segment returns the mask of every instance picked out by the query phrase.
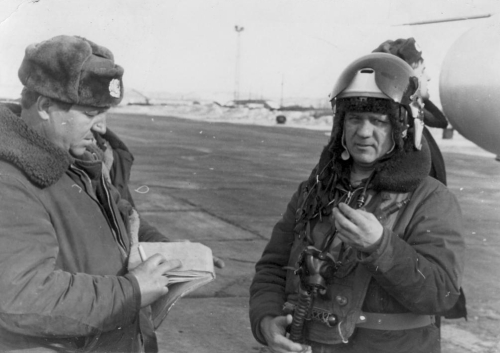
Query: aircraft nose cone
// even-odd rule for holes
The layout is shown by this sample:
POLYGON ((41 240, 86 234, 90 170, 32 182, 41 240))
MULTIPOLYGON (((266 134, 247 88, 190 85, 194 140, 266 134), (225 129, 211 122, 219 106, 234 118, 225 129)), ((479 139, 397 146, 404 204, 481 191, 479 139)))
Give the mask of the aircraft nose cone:
POLYGON ((445 58, 441 70, 439 90, 443 111, 455 129, 462 135, 484 149, 496 154, 500 155, 500 105, 500 18, 496 15, 485 23, 470 30, 463 35, 453 44, 445 58))

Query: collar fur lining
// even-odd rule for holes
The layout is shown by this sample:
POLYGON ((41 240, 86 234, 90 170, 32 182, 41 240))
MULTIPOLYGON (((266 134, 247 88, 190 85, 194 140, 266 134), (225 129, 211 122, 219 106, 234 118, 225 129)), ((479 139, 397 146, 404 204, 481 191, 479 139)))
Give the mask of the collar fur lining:
POLYGON ((14 165, 22 171, 32 183, 42 188, 48 187, 60 179, 68 168, 72 160, 69 154, 42 136, 32 129, 22 120, 5 107, 0 106, 0 159, 4 160, 14 165))
POLYGON ((418 151, 412 148, 408 151, 399 151, 386 161, 381 163, 376 167, 377 171, 372 182, 375 189, 393 192, 407 192, 414 191, 423 180, 429 175, 431 164, 430 151, 426 140, 422 137, 422 149, 418 151))

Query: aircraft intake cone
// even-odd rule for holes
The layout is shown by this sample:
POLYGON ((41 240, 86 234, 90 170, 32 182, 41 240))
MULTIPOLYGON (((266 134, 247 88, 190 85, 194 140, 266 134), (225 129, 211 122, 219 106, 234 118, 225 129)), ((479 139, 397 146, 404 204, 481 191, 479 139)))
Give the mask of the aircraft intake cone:
POLYGON ((443 110, 453 127, 463 136, 488 151, 500 155, 500 22, 498 17, 493 17, 490 22, 472 29, 460 37, 452 46, 444 60, 441 71, 439 91, 443 110))

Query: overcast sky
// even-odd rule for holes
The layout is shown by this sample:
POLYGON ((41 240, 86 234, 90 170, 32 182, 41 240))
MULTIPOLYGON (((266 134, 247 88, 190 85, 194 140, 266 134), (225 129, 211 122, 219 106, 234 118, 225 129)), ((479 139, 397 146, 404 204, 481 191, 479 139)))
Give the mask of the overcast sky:
POLYGON ((371 51, 385 40, 413 36, 423 50, 429 73, 435 79, 431 83, 431 94, 437 95, 437 83, 441 64, 448 48, 464 32, 486 20, 463 21, 421 26, 396 26, 403 23, 461 16, 469 16, 499 12, 499 0, 325 0, 252 0, 55 0, 0 0, 0 96, 16 95, 21 89, 17 74, 26 46, 60 34, 77 35, 85 37, 112 50, 117 63, 125 68, 124 85, 142 92, 196 93, 208 97, 231 97, 235 87, 235 72, 237 36, 234 25, 241 26, 240 94, 243 99, 249 96, 280 99, 283 81, 283 97, 297 97, 326 98, 338 74, 349 62, 371 51))

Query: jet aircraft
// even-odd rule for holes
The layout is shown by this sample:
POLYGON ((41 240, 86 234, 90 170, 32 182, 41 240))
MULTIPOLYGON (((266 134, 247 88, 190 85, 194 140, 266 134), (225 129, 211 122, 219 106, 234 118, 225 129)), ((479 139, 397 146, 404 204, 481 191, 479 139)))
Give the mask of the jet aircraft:
POLYGON ((462 35, 454 42, 446 55, 442 64, 439 82, 440 99, 443 111, 454 128, 462 135, 482 148, 497 155, 496 159, 500 161, 500 15, 485 14, 485 15, 420 22, 408 23, 402 25, 423 25, 461 20, 473 20, 481 18, 486 18, 462 35))

